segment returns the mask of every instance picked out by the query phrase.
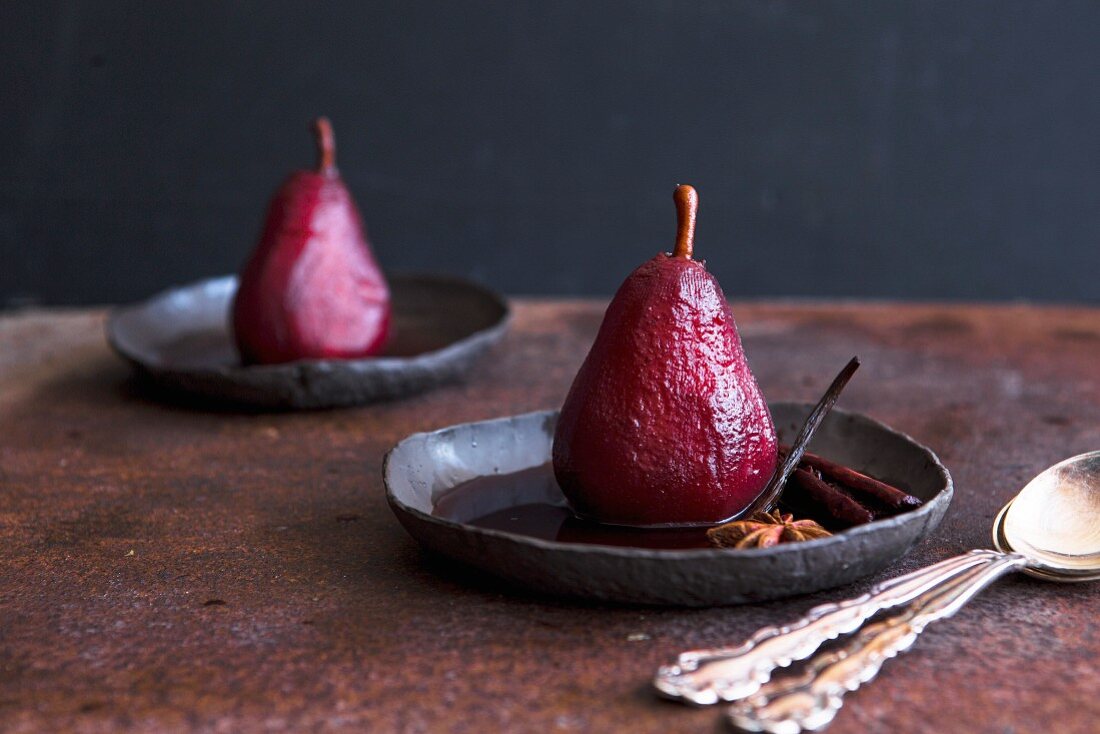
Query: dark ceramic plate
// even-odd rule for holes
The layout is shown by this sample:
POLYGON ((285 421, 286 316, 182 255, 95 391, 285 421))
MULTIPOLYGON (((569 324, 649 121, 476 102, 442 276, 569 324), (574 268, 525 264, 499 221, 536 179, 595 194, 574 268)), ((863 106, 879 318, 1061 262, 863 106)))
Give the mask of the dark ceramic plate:
POLYGON ((138 373, 160 387, 225 402, 267 408, 322 408, 354 405, 409 395, 455 380, 467 372, 477 358, 504 335, 510 317, 508 304, 493 292, 461 280, 427 276, 390 277, 393 311, 393 338, 382 355, 366 359, 304 361, 279 365, 242 366, 230 332, 228 311, 237 287, 237 277, 229 276, 203 281, 166 291, 142 303, 114 310, 107 323, 107 339, 115 351, 132 364, 138 373))
MULTIPOLYGON (((426 548, 542 593, 628 603, 698 606, 746 603, 806 593, 850 583, 895 561, 939 525, 953 494, 951 477, 932 451, 907 436, 865 416, 834 410, 826 419, 811 444, 812 451, 902 486, 926 502, 914 511, 857 527, 824 539, 763 549, 737 550, 707 548, 675 550, 585 544, 542 539, 435 516, 438 501, 454 487, 482 475, 512 473, 546 464, 549 458, 557 412, 548 411, 455 426, 404 438, 387 456, 383 475, 389 504, 406 530, 426 548)), ((473 514, 480 515, 536 503, 564 501, 554 483, 536 481, 486 498, 473 514)), ((811 408, 809 404, 776 403, 770 406, 781 437, 789 442, 811 408)))

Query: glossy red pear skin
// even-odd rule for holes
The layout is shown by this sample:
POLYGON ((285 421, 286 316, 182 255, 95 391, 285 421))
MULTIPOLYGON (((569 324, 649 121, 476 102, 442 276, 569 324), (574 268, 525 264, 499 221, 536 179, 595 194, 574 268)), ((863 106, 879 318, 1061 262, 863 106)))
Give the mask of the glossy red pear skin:
POLYGON ((662 254, 638 267, 624 282, 610 304, 595 341, 574 382, 562 409, 553 444, 553 465, 558 482, 576 512, 604 522, 628 525, 711 523, 725 520, 748 506, 765 487, 777 463, 777 439, 771 415, 747 363, 733 317, 719 285, 700 262, 662 254))
POLYGON ((358 211, 339 174, 299 171, 292 174, 279 189, 271 202, 258 246, 243 269, 233 311, 233 328, 243 360, 247 363, 279 363, 307 359, 355 358, 374 355, 384 347, 390 324, 390 299, 387 285, 366 240, 358 211))

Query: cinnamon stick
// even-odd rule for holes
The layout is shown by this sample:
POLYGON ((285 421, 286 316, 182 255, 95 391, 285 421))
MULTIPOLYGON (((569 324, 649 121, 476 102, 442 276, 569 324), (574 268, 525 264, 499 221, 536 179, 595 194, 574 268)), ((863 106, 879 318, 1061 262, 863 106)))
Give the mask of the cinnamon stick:
POLYGON ((830 525, 844 528, 871 522, 874 518, 873 512, 839 490, 833 487, 809 471, 800 468, 793 472, 782 497, 783 501, 802 507, 814 507, 815 515, 830 525))
POLYGON ((801 463, 818 471, 825 477, 853 492, 873 499, 894 510, 906 510, 922 505, 922 500, 879 480, 809 452, 805 452, 801 463))

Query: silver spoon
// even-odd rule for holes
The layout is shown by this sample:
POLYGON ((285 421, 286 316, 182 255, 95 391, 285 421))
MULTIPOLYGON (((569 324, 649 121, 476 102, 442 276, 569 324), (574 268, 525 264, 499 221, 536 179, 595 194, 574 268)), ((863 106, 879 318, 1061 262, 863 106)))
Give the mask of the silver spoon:
POLYGON ((1100 578, 1100 455, 1099 451, 1070 458, 1042 472, 1006 505, 993 525, 994 542, 999 551, 976 550, 881 584, 857 599, 815 607, 802 619, 788 626, 763 628, 739 647, 683 653, 675 664, 660 669, 653 683, 663 695, 699 705, 744 699, 757 694, 775 669, 812 655, 824 642, 854 631, 878 611, 911 603, 912 621, 888 645, 873 632, 860 635, 834 659, 810 662, 811 678, 788 695, 799 697, 799 705, 782 690, 767 691, 743 707, 734 707, 737 726, 763 731, 794 732, 824 726, 840 708, 843 693, 873 678, 883 660, 909 647, 926 623, 950 615, 985 586, 1008 571, 1019 570, 1044 580, 1085 581, 1100 578), (843 675, 833 665, 844 665, 856 675, 843 675), (748 718, 752 711, 763 712, 754 719, 748 718))
POLYGON ((994 544, 1001 552, 986 563, 934 587, 914 600, 904 611, 888 619, 864 626, 845 647, 815 656, 800 674, 768 682, 755 694, 730 707, 730 721, 740 729, 787 734, 820 729, 830 723, 842 706, 844 694, 873 679, 885 661, 908 649, 930 622, 951 616, 982 589, 1004 574, 1016 569, 1045 580, 1076 582, 1100 579, 1100 452, 1092 452, 1063 461, 1040 474, 1001 510, 993 525, 994 544))

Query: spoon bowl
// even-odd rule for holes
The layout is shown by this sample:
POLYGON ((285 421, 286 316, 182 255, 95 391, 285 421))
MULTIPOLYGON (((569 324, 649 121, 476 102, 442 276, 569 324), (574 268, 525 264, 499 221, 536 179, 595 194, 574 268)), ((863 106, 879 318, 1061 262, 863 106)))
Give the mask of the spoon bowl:
POLYGON ((994 543, 998 550, 1018 553, 1028 558, 1028 564, 1023 570, 1028 573, 1043 572, 1042 579, 1052 575, 1070 581, 1087 580, 1100 574, 1100 450, 1069 458, 1049 468, 1034 478, 1001 511, 994 524, 994 543))

